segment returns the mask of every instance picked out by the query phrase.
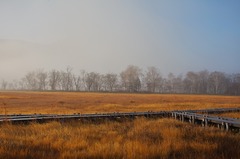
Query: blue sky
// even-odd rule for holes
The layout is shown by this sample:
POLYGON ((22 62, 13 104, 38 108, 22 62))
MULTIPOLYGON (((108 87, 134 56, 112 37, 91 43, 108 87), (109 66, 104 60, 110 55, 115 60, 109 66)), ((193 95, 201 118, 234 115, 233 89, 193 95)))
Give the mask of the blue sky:
POLYGON ((206 69, 213 71, 221 71, 229 73, 240 72, 240 1, 236 0, 203 0, 199 1, 195 0, 131 0, 119 0, 115 1, 109 0, 84 0, 80 1, 74 0, 43 0, 39 1, 25 0, 21 1, 15 0, 10 1, 6 0, 1 0, 0 3, 0 78, 16 78, 23 75, 29 71, 40 68, 47 70, 54 69, 64 69, 68 66, 72 66, 75 72, 84 69, 88 71, 95 71, 103 73, 112 72, 118 73, 127 67, 128 64, 136 65, 143 69, 149 66, 154 66, 159 68, 164 75, 170 72, 177 74, 185 73, 188 71, 198 71, 206 69))

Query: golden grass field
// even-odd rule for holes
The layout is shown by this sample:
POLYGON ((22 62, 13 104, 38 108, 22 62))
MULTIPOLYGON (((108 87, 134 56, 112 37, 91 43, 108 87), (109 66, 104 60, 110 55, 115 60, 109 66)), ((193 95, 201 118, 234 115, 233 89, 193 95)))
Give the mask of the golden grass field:
POLYGON ((22 113, 20 114, 33 113, 54 113, 61 114, 84 113, 109 112, 123 112, 146 111, 176 110, 196 109, 217 108, 240 107, 240 96, 235 96, 193 95, 170 95, 148 94, 131 94, 109 93, 89 93, 67 92, 0 92, 0 114, 4 114, 6 112, 7 114, 22 113))
POLYGON ((199 159, 208 158, 214 159, 223 158, 239 158, 240 154, 240 135, 238 135, 221 131, 215 128, 205 128, 186 123, 182 123, 171 119, 148 119, 140 118, 133 121, 115 122, 107 121, 99 124, 91 123, 82 123, 78 122, 66 123, 52 122, 44 124, 16 125, 0 125, 0 138, 1 142, 0 149, 0 158, 107 158, 137 158, 179 158, 183 159, 190 158, 195 158, 199 159))
MULTIPOLYGON (((172 119, 154 119, 138 118, 134 120, 119 121, 85 122, 75 121, 62 123, 58 122, 51 122, 42 124, 34 123, 26 125, 0 124, 0 158, 58 158, 62 159, 69 158, 134 158, 161 158, 165 159, 178 158, 182 159, 191 158, 195 158, 199 159, 206 158, 218 159, 231 158, 236 159, 240 158, 240 134, 236 134, 211 127, 202 127, 187 123, 183 123, 172 119)), ((197 95, 169 95, 147 94, 133 94, 89 93, 43 92, 0 92, 0 114, 10 114, 19 113, 23 114, 30 113, 55 113, 62 114, 79 113, 112 112, 153 111, 216 108, 240 107, 240 96, 219 96, 197 95)), ((240 117, 239 113, 223 113, 222 116, 240 117)))

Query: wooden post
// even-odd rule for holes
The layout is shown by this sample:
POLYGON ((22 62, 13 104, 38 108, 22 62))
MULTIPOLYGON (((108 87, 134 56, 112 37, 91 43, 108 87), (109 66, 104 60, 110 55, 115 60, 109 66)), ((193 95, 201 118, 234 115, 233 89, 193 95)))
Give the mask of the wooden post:
POLYGON ((224 122, 222 122, 221 127, 221 128, 223 131, 225 126, 224 122))
POLYGON ((225 128, 227 132, 229 129, 229 124, 227 123, 225 123, 225 128))
POLYGON ((189 123, 192 123, 192 116, 189 116, 189 123))
POLYGON ((205 118, 203 118, 201 124, 203 128, 205 123, 205 118))
POLYGON ((205 119, 205 126, 208 126, 208 121, 209 120, 205 119))
POLYGON ((195 124, 195 116, 192 116, 192 123, 195 124))

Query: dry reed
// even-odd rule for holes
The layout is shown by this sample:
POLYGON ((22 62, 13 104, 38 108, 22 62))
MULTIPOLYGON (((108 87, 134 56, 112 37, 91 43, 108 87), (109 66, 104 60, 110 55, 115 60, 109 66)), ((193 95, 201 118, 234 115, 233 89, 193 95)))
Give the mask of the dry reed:
MULTIPOLYGON (((151 119, 139 118, 135 120, 127 120, 123 122, 104 121, 96 123, 90 122, 69 122, 65 123, 57 122, 53 122, 42 124, 34 123, 27 125, 20 125, 4 124, 0 125, 0 158, 84 158, 160 158, 164 159, 171 158, 195 158, 199 159, 206 158, 220 159, 229 158, 240 158, 240 135, 225 132, 211 127, 205 128, 186 123, 182 123, 171 119, 151 119)), ((239 107, 240 103, 240 98, 232 96, 181 95, 134 94, 83 93, 43 92, 0 92, 0 114, 27 113, 51 113, 66 114, 78 112, 82 113, 111 112, 148 111, 191 109, 220 108, 223 107, 239 107)), ((223 114, 227 116, 234 116, 233 113, 223 114)))

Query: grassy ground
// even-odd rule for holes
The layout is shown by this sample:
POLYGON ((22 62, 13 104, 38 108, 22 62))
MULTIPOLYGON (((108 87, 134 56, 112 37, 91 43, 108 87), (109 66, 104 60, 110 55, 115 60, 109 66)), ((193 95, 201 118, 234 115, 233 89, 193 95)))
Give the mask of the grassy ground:
POLYGON ((61 114, 84 113, 107 112, 122 112, 145 111, 175 110, 194 109, 216 108, 231 107, 240 107, 240 96, 219 96, 197 95, 170 95, 148 94, 122 94, 100 93, 77 93, 55 92, 0 92, 0 114, 27 113, 56 113, 61 114))
POLYGON ((205 128, 186 123, 182 123, 171 119, 148 119, 140 118, 133 121, 118 122, 106 121, 100 124, 92 123, 82 123, 78 122, 66 123, 53 122, 44 124, 16 125, 0 125, 0 158, 107 158, 183 158, 181 159, 190 158, 211 158, 215 159, 222 158, 239 158, 240 154, 240 135, 229 133, 213 128, 205 128))
MULTIPOLYGON (((205 128, 187 123, 183 123, 172 119, 151 119, 139 118, 135 120, 128 120, 119 122, 105 121, 97 123, 85 122, 67 122, 63 123, 57 122, 53 122, 42 124, 34 123, 27 125, 0 124, 0 158, 86 158, 161 158, 178 158, 182 159, 189 158, 195 158, 199 159, 206 158, 220 159, 229 158, 240 158, 240 134, 229 133, 212 127, 205 128)), ((194 95, 165 95, 143 94, 119 94, 97 93, 74 93, 52 92, 0 92, 0 114, 25 113, 66 113, 64 114, 79 112, 81 113, 139 111, 146 111, 151 110, 155 111, 162 110, 218 108, 225 107, 240 107, 240 98, 232 96, 216 96, 194 95)), ((235 117, 240 113, 226 113, 222 115, 235 117)))
POLYGON ((219 116, 226 117, 236 118, 240 119, 240 112, 229 112, 231 113, 227 113, 215 114, 215 116, 219 116))

